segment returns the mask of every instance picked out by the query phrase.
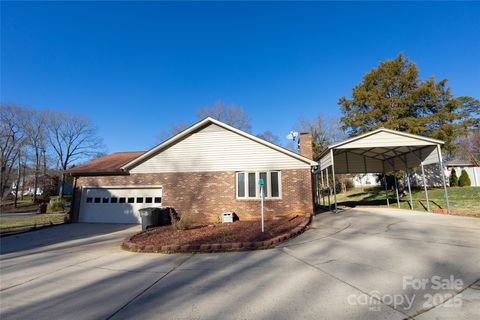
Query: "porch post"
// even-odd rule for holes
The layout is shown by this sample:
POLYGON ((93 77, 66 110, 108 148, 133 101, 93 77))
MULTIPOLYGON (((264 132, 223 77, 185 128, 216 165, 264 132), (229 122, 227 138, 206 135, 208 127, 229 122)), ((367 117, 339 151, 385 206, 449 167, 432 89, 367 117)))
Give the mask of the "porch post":
POLYGON ((424 189, 426 197, 427 207, 427 211, 430 212, 430 207, 429 203, 428 190, 426 182, 425 172, 423 162, 421 162, 422 177, 423 181, 424 189))
POLYGON ((442 158, 441 149, 439 144, 437 144, 437 151, 439 162, 440 172, 442 179, 444 188, 444 192, 447 209, 447 211, 449 214, 451 213, 450 208, 448 197, 448 193, 446 183, 445 175, 443 166, 443 162, 442 158))
POLYGON ((332 180, 334 195, 335 213, 337 213, 337 206, 336 189, 335 171, 334 161, 333 150, 333 149, 330 150, 332 165, 332 180))

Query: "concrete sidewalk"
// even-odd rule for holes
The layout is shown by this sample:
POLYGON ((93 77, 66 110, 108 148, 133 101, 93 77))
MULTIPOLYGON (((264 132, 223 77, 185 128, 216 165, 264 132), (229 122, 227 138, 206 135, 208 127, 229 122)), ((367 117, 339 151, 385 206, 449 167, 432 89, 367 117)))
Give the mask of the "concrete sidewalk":
POLYGON ((118 246, 125 237, 139 230, 139 226, 123 225, 71 224, 1 239, 0 318, 5 319, 127 319, 131 318, 152 319, 366 319, 402 319, 406 318, 431 319, 480 319, 480 285, 474 283, 480 279, 480 219, 417 213, 407 211, 379 209, 346 210, 340 214, 324 213, 315 217, 310 230, 275 249, 259 251, 207 254, 141 254, 122 251, 118 246), (438 289, 433 287, 432 277, 461 285, 438 289), (423 279, 429 280, 423 288, 416 289, 415 284, 423 279))

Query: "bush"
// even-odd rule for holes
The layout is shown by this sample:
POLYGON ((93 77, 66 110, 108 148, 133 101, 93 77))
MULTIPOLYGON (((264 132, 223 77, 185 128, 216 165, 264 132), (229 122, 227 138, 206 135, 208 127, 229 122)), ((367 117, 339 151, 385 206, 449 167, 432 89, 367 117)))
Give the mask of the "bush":
POLYGON ((471 185, 471 182, 469 177, 468 174, 465 169, 462 169, 461 174, 459 179, 458 184, 460 187, 469 186, 471 185))
POLYGON ((450 187, 454 187, 458 186, 458 178, 456 174, 456 170, 453 168, 451 169, 450 182, 449 180, 450 184, 450 187))
POLYGON ((172 219, 172 225, 175 230, 187 230, 193 228, 194 224, 194 220, 191 214, 183 213, 180 217, 179 219, 172 219))
POLYGON ((57 197, 52 197, 50 200, 50 201, 47 208, 47 212, 51 213, 52 212, 64 211, 65 209, 65 203, 63 198, 57 197))

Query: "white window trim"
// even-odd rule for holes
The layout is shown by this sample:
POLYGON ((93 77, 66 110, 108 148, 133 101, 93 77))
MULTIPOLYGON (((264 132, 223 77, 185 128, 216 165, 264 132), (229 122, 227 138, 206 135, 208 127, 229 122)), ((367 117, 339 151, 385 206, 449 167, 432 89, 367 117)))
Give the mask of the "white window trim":
POLYGON ((265 200, 282 200, 282 175, 280 170, 261 170, 255 171, 251 170, 249 171, 239 171, 235 173, 235 192, 236 200, 242 200, 240 201, 249 200, 260 200, 260 187, 258 184, 259 176, 261 172, 267 172, 267 188, 265 198, 265 200), (278 185, 279 197, 271 197, 271 172, 278 172, 278 185), (255 173, 255 177, 256 195, 255 197, 249 197, 248 194, 249 191, 248 186, 248 180, 249 182, 248 173, 255 173), (238 179, 239 173, 244 173, 244 187, 245 197, 239 197, 238 192, 238 179))

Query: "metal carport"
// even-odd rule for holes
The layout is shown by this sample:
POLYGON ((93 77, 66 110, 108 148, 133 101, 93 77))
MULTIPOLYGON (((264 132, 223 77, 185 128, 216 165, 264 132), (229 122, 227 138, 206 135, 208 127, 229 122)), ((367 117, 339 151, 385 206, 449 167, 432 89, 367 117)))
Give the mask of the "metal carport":
MULTIPOLYGON (((386 173, 405 169, 410 200, 410 206, 413 207, 409 175, 409 171, 413 168, 421 166, 423 183, 426 196, 427 210, 430 211, 427 186, 424 165, 438 164, 445 194, 445 199, 448 213, 450 213, 447 188, 443 168, 441 150, 442 141, 421 136, 388 129, 381 128, 330 146, 321 154, 318 167, 315 173, 315 188, 316 204, 321 206, 320 195, 322 196, 323 205, 325 205, 325 189, 331 194, 333 190, 335 212, 337 209, 336 188, 331 188, 329 184, 329 176, 332 177, 333 186, 335 186, 335 174, 383 173, 385 179, 386 173)), ((395 175, 395 187, 398 207, 400 206, 397 180, 395 175)), ((328 197, 329 206, 330 208, 330 197, 328 197)))

